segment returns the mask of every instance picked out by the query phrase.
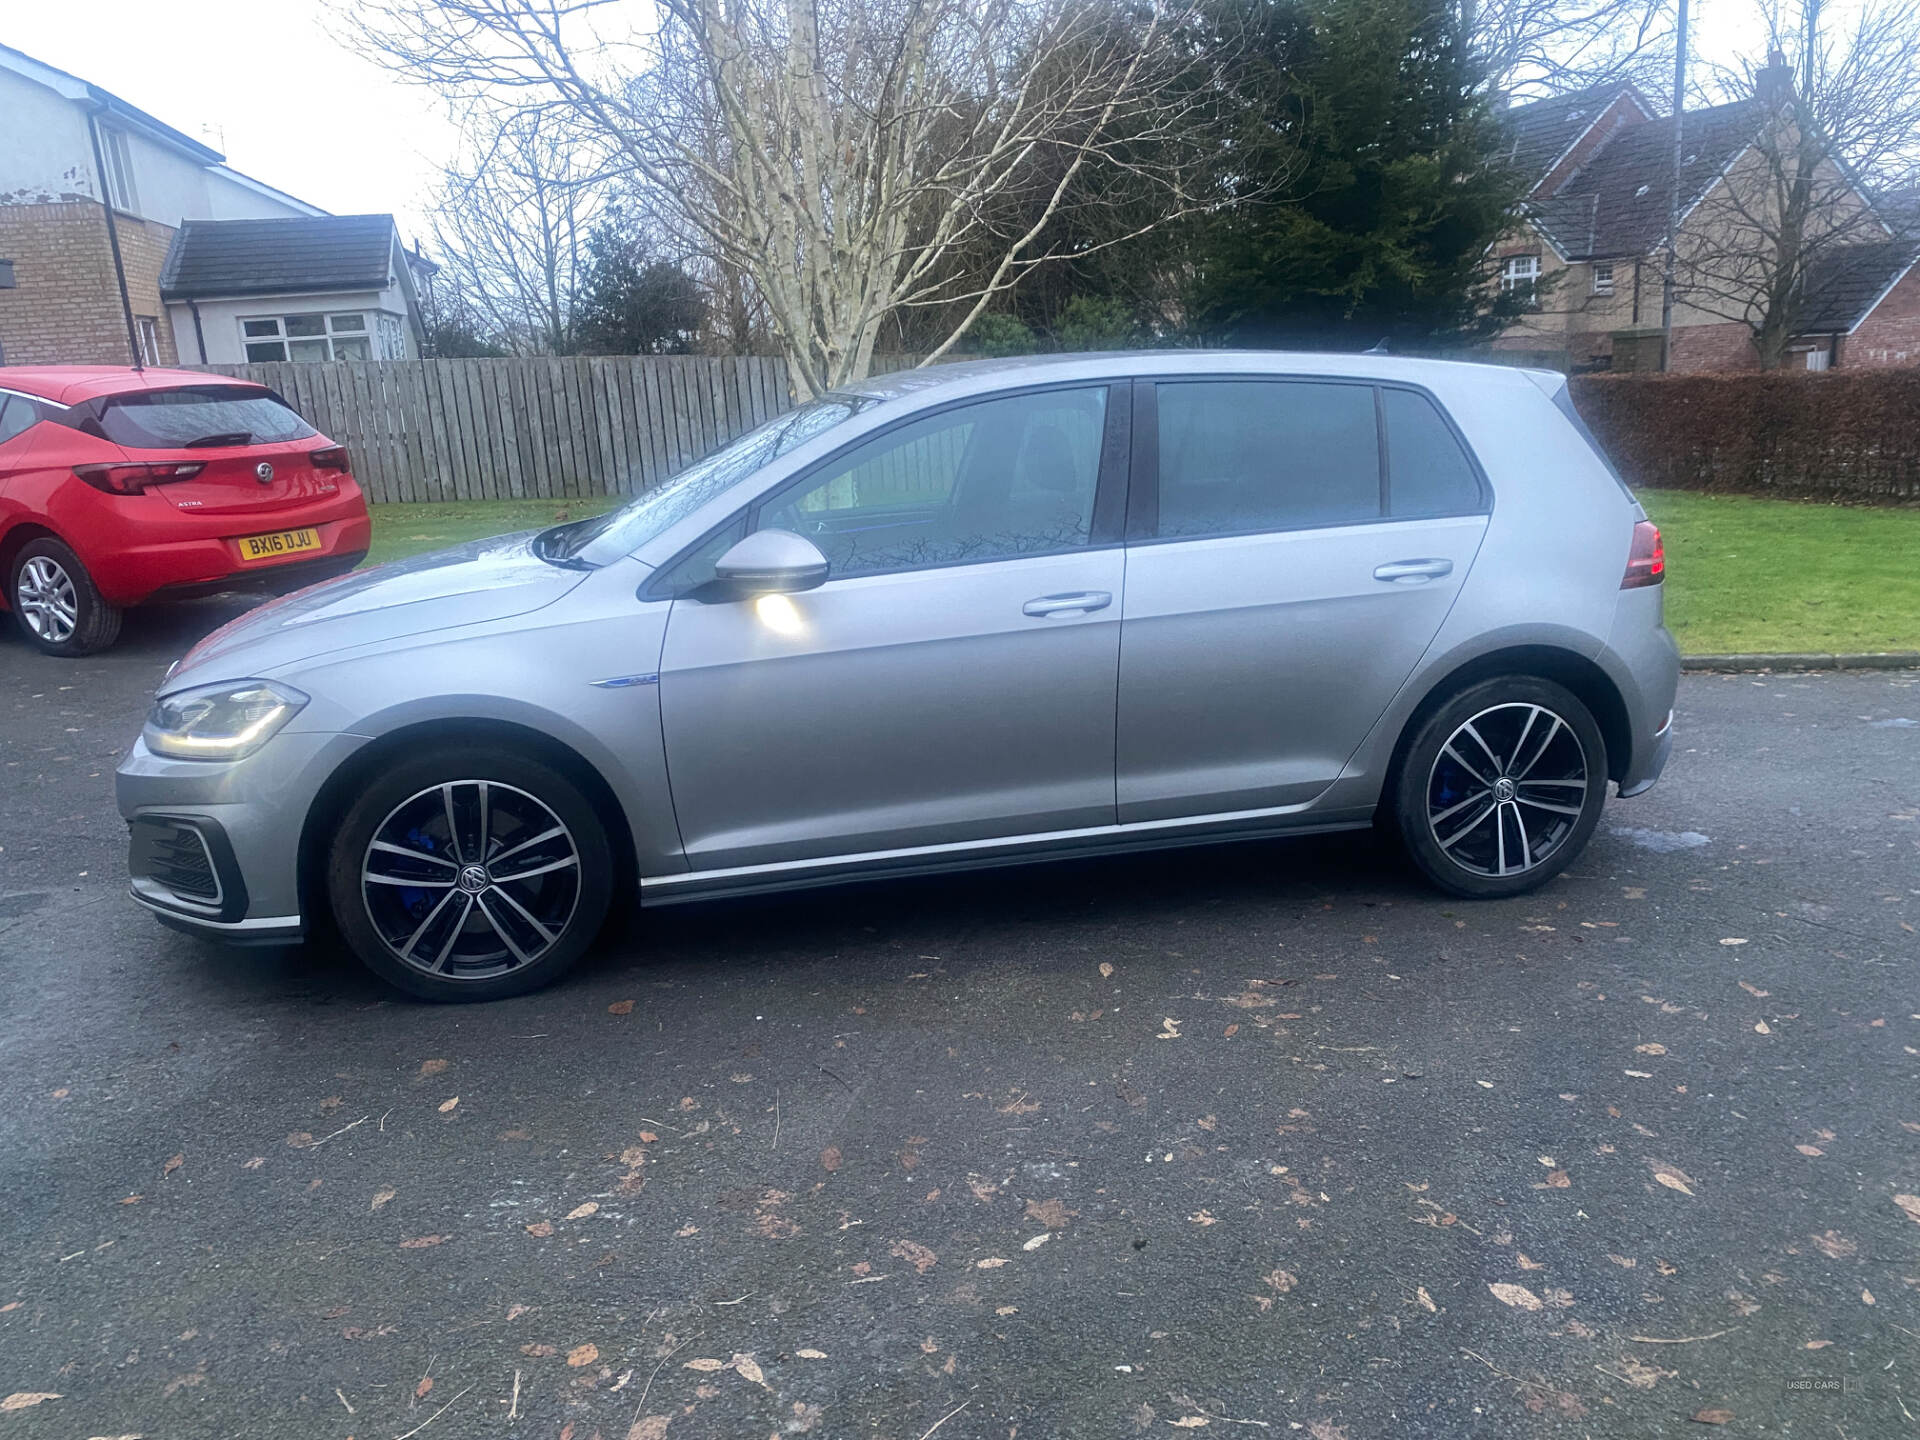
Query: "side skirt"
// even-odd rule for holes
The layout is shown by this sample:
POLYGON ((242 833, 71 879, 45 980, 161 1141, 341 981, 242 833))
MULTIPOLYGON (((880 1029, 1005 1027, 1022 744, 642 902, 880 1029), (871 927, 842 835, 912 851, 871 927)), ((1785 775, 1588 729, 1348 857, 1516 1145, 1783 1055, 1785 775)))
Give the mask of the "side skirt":
POLYGON ((831 856, 753 866, 680 873, 639 879, 640 904, 647 908, 730 895, 761 894, 864 881, 1004 867, 1117 854, 1368 829, 1374 819, 1370 809, 1327 814, 1301 824, 1296 811, 1254 812, 1045 833, 1027 836, 831 856))

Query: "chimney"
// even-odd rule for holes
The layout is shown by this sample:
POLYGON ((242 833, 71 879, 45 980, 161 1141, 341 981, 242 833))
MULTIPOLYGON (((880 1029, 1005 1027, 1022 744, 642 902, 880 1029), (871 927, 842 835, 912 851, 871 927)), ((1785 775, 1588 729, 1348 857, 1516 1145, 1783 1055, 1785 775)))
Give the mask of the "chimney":
POLYGON ((1771 106, 1777 106, 1792 100, 1794 91, 1793 72, 1780 48, 1776 47, 1769 52, 1768 64, 1754 73, 1754 88, 1756 99, 1771 106))

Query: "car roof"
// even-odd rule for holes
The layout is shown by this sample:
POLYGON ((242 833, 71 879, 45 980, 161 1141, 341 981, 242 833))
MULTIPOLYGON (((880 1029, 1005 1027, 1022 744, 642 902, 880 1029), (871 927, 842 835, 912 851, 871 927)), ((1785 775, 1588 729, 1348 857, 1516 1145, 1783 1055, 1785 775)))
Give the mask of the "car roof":
MULTIPOLYGON (((955 395, 991 391, 1028 383, 1038 384, 1142 375, 1166 376, 1262 374, 1385 381, 1440 388, 1476 381, 1506 385, 1527 372, 1513 366, 1371 354, 1302 352, 1270 350, 1181 350, 1175 349, 1025 356, 934 365, 876 376, 837 387, 838 393, 857 395, 880 401, 933 398, 937 391, 955 395)), ((1563 378, 1548 371, 1555 383, 1563 378)))
POLYGON ((185 385, 215 385, 252 386, 251 382, 210 373, 173 369, 134 370, 130 367, 91 366, 0 367, 0 390, 11 390, 69 407, 100 396, 137 391, 173 389, 185 385))

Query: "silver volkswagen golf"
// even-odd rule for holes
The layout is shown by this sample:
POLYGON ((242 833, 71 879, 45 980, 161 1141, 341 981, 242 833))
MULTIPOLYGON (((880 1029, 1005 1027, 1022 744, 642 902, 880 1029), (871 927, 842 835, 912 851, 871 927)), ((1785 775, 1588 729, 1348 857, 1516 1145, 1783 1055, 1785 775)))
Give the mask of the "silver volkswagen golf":
POLYGON ((437 1001, 494 998, 547 984, 581 958, 622 890, 649 905, 903 873, 1381 825, 1439 888, 1468 897, 1510 896, 1543 884, 1577 856, 1597 824, 1610 782, 1626 797, 1652 785, 1669 754, 1678 654, 1663 623, 1660 537, 1586 432, 1558 374, 1370 356, 1158 352, 964 364, 873 379, 781 415, 611 514, 359 572, 266 604, 206 638, 170 673, 117 777, 136 899, 169 925, 229 941, 286 942, 333 928, 379 975, 437 1001))

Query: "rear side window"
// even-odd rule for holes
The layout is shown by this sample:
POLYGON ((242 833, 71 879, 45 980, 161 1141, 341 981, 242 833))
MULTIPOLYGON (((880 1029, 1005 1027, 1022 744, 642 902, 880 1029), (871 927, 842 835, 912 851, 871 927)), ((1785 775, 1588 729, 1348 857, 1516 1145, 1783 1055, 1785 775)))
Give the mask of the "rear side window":
POLYGON ((1584 440, 1592 452, 1620 487, 1622 491, 1630 501, 1635 500, 1632 491, 1604 448, 1579 413, 1573 402, 1569 387, 1563 384, 1553 396, 1553 402, 1584 440))
POLYGON ((1484 508, 1479 482, 1473 467, 1460 442, 1431 401, 1417 392, 1388 388, 1381 391, 1390 471, 1389 512, 1393 519, 1415 519, 1477 513, 1484 508))
POLYGON ((1288 380, 1166 382, 1158 385, 1159 535, 1164 538, 1300 529, 1378 519, 1381 514, 1380 458, 1373 386, 1288 380))
POLYGON ((0 395, 0 445, 7 443, 30 428, 38 419, 38 410, 31 402, 15 396, 0 395))
POLYGON ((103 401, 95 419, 99 433, 116 444, 138 449, 170 449, 288 442, 309 438, 317 433, 274 393, 264 389, 204 386, 116 395, 103 401))

